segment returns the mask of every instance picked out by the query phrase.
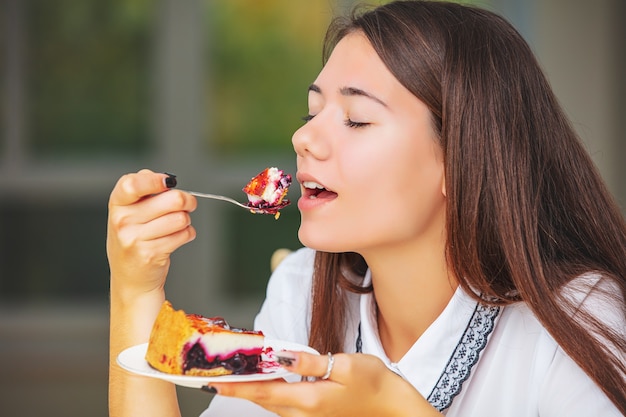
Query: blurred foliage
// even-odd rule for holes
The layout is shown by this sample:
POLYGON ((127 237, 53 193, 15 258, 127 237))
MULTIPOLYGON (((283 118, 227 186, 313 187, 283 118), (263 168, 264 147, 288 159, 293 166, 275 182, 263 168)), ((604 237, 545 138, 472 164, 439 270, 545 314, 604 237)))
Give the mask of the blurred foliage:
POLYGON ((246 152, 291 149, 290 135, 302 124, 301 118, 306 114, 306 90, 321 68, 321 50, 323 34, 331 16, 331 7, 328 0, 311 0, 304 3, 291 0, 231 0, 211 3, 208 12, 210 46, 209 59, 211 82, 209 87, 214 97, 213 134, 211 139, 222 152, 246 152))
MULTIPOLYGON (((24 0, 27 51, 26 76, 28 135, 31 150, 39 154, 81 154, 101 151, 134 154, 144 151, 150 146, 151 55, 156 3, 146 0, 54 0, 24 0)), ((321 38, 331 14, 329 2, 325 0, 309 1, 306 6, 289 0, 253 1, 245 0, 206 2, 208 47, 206 68, 210 114, 207 141, 214 142, 210 148, 225 152, 290 149, 290 135, 300 124, 306 108, 306 89, 321 67, 321 38)))
POLYGON ((27 60, 27 111, 30 145, 35 153, 57 153, 70 154, 100 151, 114 151, 132 154, 144 149, 148 144, 149 96, 149 66, 151 33, 153 21, 154 2, 146 0, 25 0, 23 4, 26 24, 27 60))

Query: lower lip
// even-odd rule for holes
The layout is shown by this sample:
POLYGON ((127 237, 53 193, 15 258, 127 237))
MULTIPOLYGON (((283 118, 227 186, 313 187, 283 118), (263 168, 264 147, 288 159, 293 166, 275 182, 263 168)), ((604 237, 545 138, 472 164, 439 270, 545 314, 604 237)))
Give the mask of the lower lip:
POLYGON ((298 206, 299 210, 304 211, 312 210, 317 208, 330 202, 338 196, 335 194, 329 194, 330 195, 323 197, 306 197, 304 196, 299 198, 298 202, 298 206))

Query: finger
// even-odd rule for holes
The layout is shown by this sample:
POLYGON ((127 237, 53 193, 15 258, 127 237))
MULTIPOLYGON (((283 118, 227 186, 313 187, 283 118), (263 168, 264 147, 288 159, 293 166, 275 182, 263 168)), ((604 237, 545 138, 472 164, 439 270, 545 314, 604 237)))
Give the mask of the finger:
POLYGON ((276 354, 278 362, 290 371, 303 376, 310 376, 327 379, 334 380, 333 376, 338 366, 340 367, 344 359, 342 354, 331 355, 330 353, 326 355, 316 355, 303 352, 298 352, 284 351, 276 354))
POLYGON ((152 220, 140 226, 142 226, 138 231, 138 239, 145 240, 152 240, 167 236, 182 231, 191 225, 191 217, 187 211, 177 211, 175 212, 167 213, 152 220))
MULTIPOLYGON (((142 261, 137 264, 145 263, 148 264, 156 261, 158 264, 158 259, 165 259, 178 248, 189 242, 194 240, 196 236, 195 228, 192 225, 167 235, 159 236, 151 240, 144 240, 141 244, 136 246, 137 258, 142 261)), ((123 247, 131 247, 132 243, 128 241, 134 237, 130 237, 127 241, 126 236, 121 236, 120 239, 123 247)), ((140 239, 135 239, 136 243, 140 239)), ((129 235, 133 233, 130 231, 129 235)))
POLYGON ((147 224, 161 217, 179 212, 187 214, 194 211, 197 207, 197 199, 193 196, 187 193, 177 190, 171 190, 141 200, 132 205, 124 206, 112 206, 109 210, 110 223, 115 229, 120 229, 128 225, 137 224, 147 224))
POLYGON ((154 242, 156 247, 160 247, 156 241, 161 241, 168 240, 173 241, 173 244, 176 248, 179 241, 183 240, 183 244, 195 238, 195 230, 191 225, 191 218, 187 212, 178 211, 164 215, 144 224, 128 224, 127 226, 116 229, 117 240, 123 248, 130 248, 141 242, 154 242))
POLYGON ((299 409, 301 416, 306 411, 311 415, 321 415, 316 410, 320 410, 324 403, 334 398, 331 392, 332 386, 337 385, 331 383, 325 384, 302 382, 289 383, 283 380, 274 381, 231 383, 214 383, 210 385, 211 392, 217 392, 219 395, 246 399, 281 415, 291 415, 299 409), (290 411, 284 414, 279 410, 290 411))
POLYGON ((145 169, 136 173, 124 175, 119 179, 110 196, 110 205, 127 205, 132 204, 147 196, 163 192, 170 188, 165 182, 173 177, 169 174, 159 173, 155 173, 149 170, 145 169))

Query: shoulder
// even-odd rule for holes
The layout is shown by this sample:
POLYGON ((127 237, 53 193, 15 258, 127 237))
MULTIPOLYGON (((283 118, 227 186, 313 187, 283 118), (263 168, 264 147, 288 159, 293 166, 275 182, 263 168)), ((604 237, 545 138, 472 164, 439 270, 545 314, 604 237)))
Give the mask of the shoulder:
POLYGON ((266 297, 281 295, 287 296, 294 292, 309 291, 311 285, 312 279, 315 256, 315 251, 309 248, 304 247, 294 251, 285 257, 272 274, 268 283, 266 297))
POLYGON ((296 267, 297 268, 303 267, 307 267, 312 269, 315 258, 316 251, 312 249, 306 247, 302 247, 289 253, 279 265, 277 266, 276 271, 283 269, 296 267))
MULTIPOLYGON (((550 350, 554 349, 541 380, 541 393, 538 408, 546 415, 557 415, 561 413, 572 416, 602 415, 607 416, 620 415, 615 407, 597 385, 563 349, 544 328, 543 333, 544 346, 551 346, 550 350)), ((600 323, 615 332, 621 333, 622 337, 626 337, 626 317, 624 311, 624 296, 617 282, 609 278, 596 273, 587 273, 577 277, 564 286, 560 292, 562 306, 566 313, 582 324, 590 323, 588 319, 600 323)), ((623 355, 618 349, 589 325, 589 331, 608 349, 619 355, 623 355)))
MULTIPOLYGON (((625 303, 624 296, 617 282, 599 274, 590 272, 579 276, 575 278, 561 288, 557 295, 557 301, 565 313, 575 318, 587 315, 613 329, 624 329, 626 325, 626 319, 624 307, 625 303)), ((515 317, 521 317, 527 320, 535 320, 538 327, 543 327, 538 321, 535 316, 525 303, 521 302, 507 307, 508 312, 515 317)))
POLYGON ((586 315, 602 323, 606 326, 619 332, 621 331, 623 337, 626 337, 626 312, 624 308, 625 303, 624 296, 617 282, 612 279, 596 273, 588 273, 580 276, 568 283, 561 291, 563 306, 568 313, 575 317, 586 315))
POLYGON ((598 273, 590 272, 577 277, 565 285, 562 290, 562 294, 576 305, 582 305, 588 302, 607 300, 607 295, 611 295, 608 300, 613 300, 624 303, 624 297, 620 292, 618 283, 614 280, 598 273))
MULTIPOLYGON (((596 273, 587 273, 577 277, 565 285, 558 293, 558 300, 564 313, 581 322, 587 322, 589 318, 609 328, 621 333, 626 338, 626 318, 624 306, 624 295, 621 291, 619 285, 613 280, 596 273)), ((525 338, 531 333, 538 334, 543 334, 543 339, 548 340, 551 346, 558 347, 551 336, 528 306, 521 302, 506 307, 504 312, 505 322, 509 325, 516 323, 515 333, 522 333, 525 338)))
MULTIPOLYGON (((489 406, 482 415, 532 415, 555 415, 586 416, 591 415, 616 416, 620 414, 595 383, 560 346, 527 305, 521 302, 504 307, 498 319, 495 329, 471 379, 465 397, 456 405, 483 404, 482 392, 490 392, 489 406), (525 393, 525 410, 514 411, 510 407, 520 395, 520 387, 527 387, 525 393), (507 378, 501 377, 504 371, 507 378), (475 392, 472 386, 479 387, 475 392)), ((559 292, 566 313, 575 318, 584 314, 617 331, 624 332, 626 328, 623 297, 616 282, 596 274, 584 274, 574 279, 559 292)))
POLYGON ((264 332, 269 337, 304 344, 308 342, 308 332, 310 317, 311 291, 315 251, 308 248, 302 248, 290 253, 277 267, 270 277, 267 287, 266 296, 261 308, 255 320, 255 328, 264 332))

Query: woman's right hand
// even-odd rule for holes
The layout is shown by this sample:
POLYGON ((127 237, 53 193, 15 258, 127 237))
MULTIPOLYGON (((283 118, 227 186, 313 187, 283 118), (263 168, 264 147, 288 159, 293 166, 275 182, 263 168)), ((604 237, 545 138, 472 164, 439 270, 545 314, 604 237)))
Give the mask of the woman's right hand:
POLYGON ((135 375, 125 371, 117 364, 116 359, 122 350, 148 341, 152 326, 165 297, 164 286, 170 263, 170 254, 181 246, 195 238, 195 231, 190 222, 190 214, 196 207, 196 198, 187 193, 171 189, 166 184, 167 174, 155 173, 148 170, 126 175, 119 179, 110 196, 107 241, 107 253, 111 272, 110 317, 110 329, 109 410, 110 416, 123 417, 146 415, 157 417, 180 417, 174 385, 167 382, 135 375))
POLYGON ((170 262, 170 254, 178 248, 194 239, 196 234, 191 222, 189 213, 196 209, 197 202, 195 198, 187 193, 169 188, 166 184, 167 174, 155 173, 149 170, 143 170, 136 173, 125 175, 119 179, 110 196, 107 241, 107 254, 111 271, 112 290, 122 291, 120 295, 139 295, 163 289, 170 262))

